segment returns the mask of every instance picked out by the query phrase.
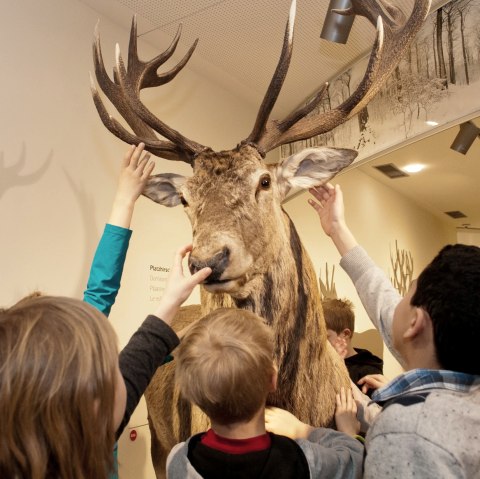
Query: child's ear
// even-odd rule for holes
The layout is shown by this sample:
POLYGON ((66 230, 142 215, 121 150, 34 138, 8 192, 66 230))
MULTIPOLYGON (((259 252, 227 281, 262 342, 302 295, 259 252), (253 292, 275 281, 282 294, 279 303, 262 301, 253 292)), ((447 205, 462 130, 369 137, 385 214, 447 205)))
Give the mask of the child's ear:
POLYGON ((353 333, 352 335, 352 331, 348 328, 346 328, 340 333, 340 337, 341 336, 347 339, 350 338, 351 340, 353 333))
POLYGON ((422 308, 416 307, 413 315, 410 320, 410 324, 403 334, 403 339, 410 340, 414 339, 423 333, 431 322, 431 320, 427 312, 422 308))

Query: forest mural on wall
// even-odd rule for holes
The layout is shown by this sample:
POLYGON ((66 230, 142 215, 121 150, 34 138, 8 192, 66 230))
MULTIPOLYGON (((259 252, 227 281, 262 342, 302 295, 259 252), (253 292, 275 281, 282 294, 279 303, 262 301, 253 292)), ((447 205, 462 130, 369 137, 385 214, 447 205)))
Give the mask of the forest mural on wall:
MULTIPOLYGON (((286 157, 309 147, 323 145, 354 148, 359 151, 357 162, 429 131, 435 131, 426 121, 433 120, 441 126, 480 110, 480 5, 480 0, 453 0, 431 13, 410 48, 385 85, 371 102, 353 118, 328 133, 281 146, 281 157, 286 157)), ((369 57, 365 57, 330 82, 329 90, 323 101, 312 114, 319 110, 327 111, 339 105, 354 91, 366 68, 369 57)))

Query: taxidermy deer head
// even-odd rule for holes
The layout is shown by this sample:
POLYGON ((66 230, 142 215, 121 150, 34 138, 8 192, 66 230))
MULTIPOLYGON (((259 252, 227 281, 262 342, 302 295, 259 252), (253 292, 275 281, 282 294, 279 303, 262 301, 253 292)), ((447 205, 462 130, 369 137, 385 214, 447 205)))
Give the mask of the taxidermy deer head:
POLYGON ((336 108, 326 112, 312 113, 323 97, 328 85, 324 85, 308 103, 281 120, 269 118, 286 76, 291 58, 296 2, 292 1, 286 28, 281 56, 259 111, 251 133, 232 150, 216 152, 210 148, 187 138, 154 115, 140 100, 141 89, 160 86, 172 80, 186 65, 196 46, 196 41, 181 61, 169 71, 157 74, 157 69, 173 55, 180 37, 180 28, 168 49, 150 61, 144 62, 138 58, 136 19, 132 20, 127 68, 117 47, 113 81, 108 77, 103 63, 98 27, 95 34, 94 55, 96 79, 101 89, 132 129, 132 134, 108 113, 92 79, 92 94, 99 114, 105 126, 120 139, 130 144, 144 142, 148 151, 159 157, 187 162, 193 167, 193 176, 188 178, 175 174, 158 174, 151 177, 143 194, 156 202, 166 206, 182 204, 192 224, 193 248, 189 261, 190 270, 194 271, 209 265, 213 271, 205 286, 208 291, 229 293, 235 299, 247 298, 257 287, 259 279, 272 264, 281 260, 285 246, 291 246, 290 220, 281 207, 281 202, 292 187, 310 188, 325 183, 353 161, 357 154, 352 150, 323 147, 304 150, 276 164, 265 164, 264 157, 267 152, 281 145, 330 131, 356 114, 373 98, 395 67, 428 13, 430 0, 416 1, 411 16, 407 19, 403 12, 386 1, 352 0, 352 7, 339 13, 365 16, 376 27, 377 33, 365 75, 352 95, 336 108))

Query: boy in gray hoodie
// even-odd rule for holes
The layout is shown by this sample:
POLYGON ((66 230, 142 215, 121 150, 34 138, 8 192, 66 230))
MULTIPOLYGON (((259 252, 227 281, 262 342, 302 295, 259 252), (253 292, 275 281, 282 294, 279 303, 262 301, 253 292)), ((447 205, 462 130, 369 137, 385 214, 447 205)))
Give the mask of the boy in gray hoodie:
POLYGON ((397 478, 476 478, 480 477, 480 362, 478 358, 478 339, 480 335, 480 248, 458 244, 445 246, 412 284, 406 296, 402 298, 385 275, 358 244, 345 222, 343 196, 339 186, 325 185, 309 192, 317 199, 308 201, 318 214, 325 233, 331 237, 342 257, 340 264, 351 278, 370 318, 380 332, 386 344, 407 371, 373 394, 372 400, 383 406, 383 410, 375 419, 366 436, 366 454, 364 478, 392 477, 397 478))

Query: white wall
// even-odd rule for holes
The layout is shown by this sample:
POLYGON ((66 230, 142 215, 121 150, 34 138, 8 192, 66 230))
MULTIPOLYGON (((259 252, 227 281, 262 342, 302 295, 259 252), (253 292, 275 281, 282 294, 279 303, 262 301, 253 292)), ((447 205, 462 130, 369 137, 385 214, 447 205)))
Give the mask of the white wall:
MULTIPOLYGON (((412 252, 414 264, 413 278, 417 276, 444 244, 456 242, 454 229, 447 222, 443 222, 405 197, 368 176, 356 168, 336 177, 334 183, 339 183, 343 191, 346 208, 346 219, 352 231, 361 245, 366 249, 376 263, 390 276, 392 270, 390 264, 390 251, 395 252, 395 240, 399 248, 412 252)), ((334 279, 338 296, 348 298, 354 303, 356 316, 356 331, 361 332, 373 328, 349 278, 338 264, 340 257, 332 242, 322 231, 316 213, 307 203, 309 193, 303 193, 286 203, 285 208, 297 227, 300 236, 313 260, 317 273, 325 280, 325 266, 327 262, 330 270, 335 265, 334 279)), ((384 347, 384 374, 391 379, 401 372, 400 366, 384 347)))

